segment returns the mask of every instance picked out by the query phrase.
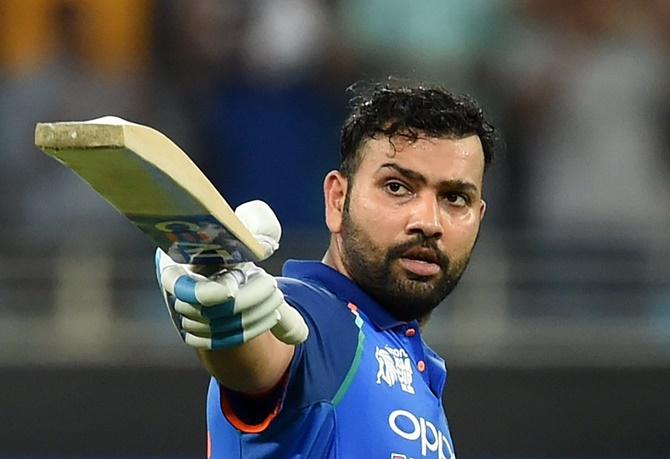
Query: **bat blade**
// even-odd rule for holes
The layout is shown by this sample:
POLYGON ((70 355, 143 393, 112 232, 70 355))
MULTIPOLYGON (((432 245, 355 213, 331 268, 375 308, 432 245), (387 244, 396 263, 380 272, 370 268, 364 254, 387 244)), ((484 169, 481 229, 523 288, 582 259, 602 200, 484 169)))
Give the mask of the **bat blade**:
POLYGON ((225 265, 264 259, 269 255, 239 220, 225 200, 200 170, 180 148, 159 131, 114 117, 103 118, 82 122, 38 123, 35 132, 35 144, 47 154, 75 172, 118 211, 126 217, 174 260, 179 263, 225 265))

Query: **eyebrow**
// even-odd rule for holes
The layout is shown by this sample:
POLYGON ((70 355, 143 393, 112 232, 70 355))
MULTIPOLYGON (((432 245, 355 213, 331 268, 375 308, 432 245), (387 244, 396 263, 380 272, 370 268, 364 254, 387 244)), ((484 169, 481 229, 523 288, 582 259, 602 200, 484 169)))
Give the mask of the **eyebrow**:
MULTIPOLYGON (((406 178, 413 181, 418 182, 424 185, 428 183, 427 178, 422 174, 416 171, 402 167, 395 163, 384 163, 378 168, 381 169, 388 168, 394 170, 406 178)), ((448 188, 448 189, 466 192, 477 193, 478 189, 476 185, 472 183, 458 179, 452 179, 448 180, 443 180, 437 183, 439 188, 448 188)))

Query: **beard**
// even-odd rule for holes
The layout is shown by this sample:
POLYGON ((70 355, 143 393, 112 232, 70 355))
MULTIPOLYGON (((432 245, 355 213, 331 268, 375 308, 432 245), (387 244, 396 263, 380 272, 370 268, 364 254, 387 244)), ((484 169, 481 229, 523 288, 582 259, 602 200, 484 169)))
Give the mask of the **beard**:
POLYGON ((352 279, 369 295, 394 317, 405 322, 414 320, 425 321, 433 310, 446 298, 457 285, 469 262, 471 251, 462 259, 452 260, 437 247, 437 240, 418 233, 414 238, 385 250, 375 244, 371 236, 352 220, 348 207, 345 206, 342 225, 342 245, 343 263, 352 279), (439 265, 440 271, 432 276, 421 276, 404 270, 399 264, 399 260, 415 249, 432 250, 431 261, 439 265))

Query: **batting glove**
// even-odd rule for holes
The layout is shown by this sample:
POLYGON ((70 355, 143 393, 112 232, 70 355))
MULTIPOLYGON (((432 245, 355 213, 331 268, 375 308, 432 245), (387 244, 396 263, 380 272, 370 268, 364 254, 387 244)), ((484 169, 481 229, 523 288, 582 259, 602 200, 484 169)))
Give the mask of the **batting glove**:
MULTIPOLYGON (((156 266, 158 279, 170 317, 185 343, 195 348, 215 350, 238 346, 270 330, 279 339, 289 344, 296 344, 306 340, 308 329, 301 315, 286 303, 274 277, 252 263, 243 263, 209 277, 196 273, 193 266, 175 262, 159 248, 156 253, 156 266)), ((235 212, 259 240, 271 233, 274 240, 272 251, 278 246, 277 241, 280 230, 264 231, 264 236, 258 236, 258 225, 253 224, 256 220, 268 221, 267 211, 271 211, 268 206, 255 201, 239 207, 235 212)), ((279 224, 272 213, 275 223, 279 224)))

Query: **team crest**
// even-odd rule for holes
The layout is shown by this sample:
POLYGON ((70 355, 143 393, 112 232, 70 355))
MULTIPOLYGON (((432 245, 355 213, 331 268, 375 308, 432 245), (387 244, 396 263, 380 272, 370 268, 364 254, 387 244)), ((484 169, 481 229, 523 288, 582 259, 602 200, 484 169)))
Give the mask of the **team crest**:
POLYGON ((404 349, 397 349, 386 346, 383 348, 376 347, 375 354, 379 367, 376 378, 376 384, 386 383, 389 387, 393 387, 395 384, 399 384, 402 390, 413 395, 415 391, 412 385, 413 377, 411 362, 408 355, 404 349))

